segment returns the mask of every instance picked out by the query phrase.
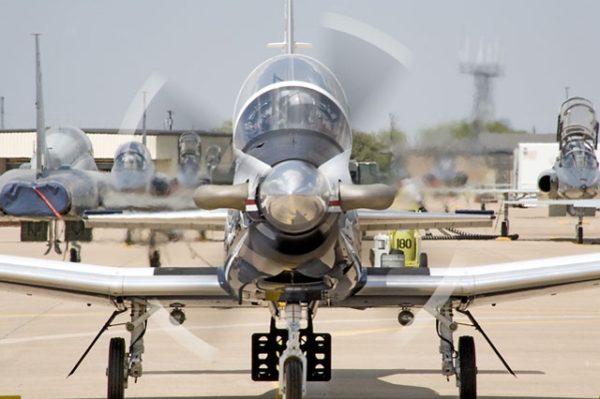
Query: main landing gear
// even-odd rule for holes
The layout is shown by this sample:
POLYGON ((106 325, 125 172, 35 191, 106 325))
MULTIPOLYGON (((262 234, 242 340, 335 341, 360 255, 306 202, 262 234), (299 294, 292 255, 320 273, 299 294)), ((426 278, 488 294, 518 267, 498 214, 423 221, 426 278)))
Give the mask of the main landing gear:
POLYGON ((442 356, 442 374, 448 379, 455 374, 456 378, 456 384, 459 389, 459 399, 477 399, 477 373, 475 353, 475 347, 473 337, 469 336, 460 336, 458 350, 457 352, 454 345, 453 335, 458 326, 453 320, 453 313, 450 307, 444 306, 436 316, 436 327, 440 342, 439 350, 442 356))
POLYGON ((286 303, 283 314, 273 303, 271 307, 272 315, 269 333, 258 333, 252 335, 252 379, 256 381, 279 381, 279 393, 283 399, 301 399, 306 392, 306 381, 329 381, 331 377, 331 334, 314 333, 312 322, 316 305, 304 307, 299 303, 286 303), (286 329, 277 328, 277 319, 285 323, 286 329), (302 323, 306 321, 306 327, 302 329, 302 323))
MULTIPOLYGON (((440 345, 439 350, 442 356, 442 373, 448 380, 452 375, 456 376, 456 384, 459 390, 459 399, 477 399, 477 373, 475 344, 472 336, 460 336, 458 342, 458 348, 455 349, 453 335, 458 327, 457 323, 453 321, 453 311, 451 304, 447 304, 437 309, 433 313, 436 318, 436 327, 437 333, 440 339, 440 345)), ((515 376, 515 374, 471 313, 467 310, 463 310, 457 309, 457 312, 464 314, 470 320, 472 327, 479 331, 511 375, 515 376)))
POLYGON ((125 390, 128 384, 128 376, 136 379, 142 376, 142 355, 144 351, 144 346, 143 339, 146 331, 147 323, 150 314, 146 302, 133 302, 130 315, 130 322, 126 323, 126 328, 130 333, 131 337, 128 352, 126 352, 125 338, 112 338, 110 342, 107 373, 108 380, 107 391, 107 399, 123 399, 125 390))

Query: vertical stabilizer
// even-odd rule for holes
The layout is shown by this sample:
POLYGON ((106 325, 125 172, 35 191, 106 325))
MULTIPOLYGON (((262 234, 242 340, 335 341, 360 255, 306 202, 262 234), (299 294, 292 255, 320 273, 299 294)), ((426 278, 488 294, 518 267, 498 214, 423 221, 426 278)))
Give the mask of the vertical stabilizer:
POLYGON ((39 44, 39 33, 33 34, 35 41, 36 73, 36 150, 35 155, 36 173, 36 177, 40 177, 43 173, 46 166, 47 157, 46 134, 45 127, 44 110, 42 86, 42 77, 39 44))

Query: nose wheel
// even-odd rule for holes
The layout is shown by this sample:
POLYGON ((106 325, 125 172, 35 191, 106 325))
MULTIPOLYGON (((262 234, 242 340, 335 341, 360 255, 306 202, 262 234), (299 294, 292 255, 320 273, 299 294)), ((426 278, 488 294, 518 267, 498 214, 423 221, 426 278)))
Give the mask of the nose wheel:
POLYGON ((291 358, 287 360, 284 369, 284 381, 285 385, 284 389, 285 393, 285 399, 302 399, 303 395, 303 369, 302 360, 295 358, 291 358))

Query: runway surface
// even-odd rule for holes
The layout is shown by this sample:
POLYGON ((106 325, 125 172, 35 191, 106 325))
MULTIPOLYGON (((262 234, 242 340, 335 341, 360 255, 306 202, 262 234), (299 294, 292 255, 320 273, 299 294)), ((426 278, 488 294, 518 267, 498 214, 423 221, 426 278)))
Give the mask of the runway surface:
MULTIPOLYGON (((600 393, 600 290, 587 290, 471 309, 510 364, 517 371, 518 379, 509 375, 482 338, 471 327, 461 326, 457 335, 475 335, 479 373, 479 398, 598 398, 600 393)), ((20 395, 24 398, 104 398, 108 341, 113 336, 127 336, 123 326, 111 328, 100 340, 74 376, 65 377, 112 311, 112 307, 93 305, 66 299, 36 297, 0 291, 0 395, 20 395)), ((310 383, 308 398, 457 398, 454 378, 448 382, 440 374, 441 360, 433 318, 420 311, 413 326, 401 328, 396 321, 397 311, 388 309, 360 311, 321 308, 315 322, 315 331, 333 334, 333 377, 330 383, 310 383)), ((269 314, 265 309, 242 310, 212 310, 190 309, 184 327, 173 327, 162 317, 151 318, 145 340, 144 375, 136 384, 131 378, 125 396, 132 398, 275 398, 276 384, 250 381, 250 335, 268 329, 269 314)), ((522 235, 519 241, 425 241, 422 248, 428 252, 431 266, 466 266, 600 251, 600 226, 595 218, 586 219, 586 242, 582 245, 573 244, 575 218, 543 218, 544 210, 529 209, 512 211, 511 231, 522 235)), ((124 231, 95 231, 97 242, 83 245, 82 262, 89 263, 146 267, 147 255, 145 246, 123 244, 124 231)), ((215 240, 206 242, 178 242, 162 246, 163 265, 219 265, 222 261, 222 243, 215 240)), ((18 228, 0 229, 0 253, 43 257, 44 244, 18 243, 18 228)), ((60 255, 52 254, 47 258, 62 259, 60 255)))

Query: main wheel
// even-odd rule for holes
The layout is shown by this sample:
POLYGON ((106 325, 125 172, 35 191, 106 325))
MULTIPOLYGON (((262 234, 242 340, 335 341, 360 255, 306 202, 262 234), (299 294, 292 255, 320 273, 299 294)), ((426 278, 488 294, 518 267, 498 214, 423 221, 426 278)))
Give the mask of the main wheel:
POLYGON ((509 233, 509 225, 508 220, 506 220, 501 222, 501 236, 503 237, 507 237, 509 233))
POLYGON ((285 363, 284 370, 285 392, 286 392, 285 399, 302 399, 303 378, 303 374, 302 363, 299 359, 295 358, 291 358, 285 363))
POLYGON ((419 267, 423 268, 427 268, 428 266, 428 257, 427 253, 423 252, 419 254, 419 267))
POLYGON ((122 338, 112 338, 110 341, 109 352, 108 369, 107 373, 108 379, 107 399, 124 399, 125 381, 125 340, 122 338))
POLYGON ((80 251, 79 251, 75 248, 70 248, 70 252, 69 250, 70 256, 70 262, 76 263, 80 263, 81 261, 80 251))
POLYGON ((459 380, 459 395, 460 399, 477 399, 477 382, 476 378, 477 372, 476 363, 475 346, 473 337, 469 336, 460 336, 458 345, 459 359, 460 375, 458 376, 459 380))
POLYGON ((158 250, 154 250, 149 257, 149 260, 150 266, 155 268, 161 266, 160 256, 160 252, 158 250))
POLYGON ((578 244, 582 244, 583 242, 583 226, 577 226, 576 235, 576 239, 578 244))

